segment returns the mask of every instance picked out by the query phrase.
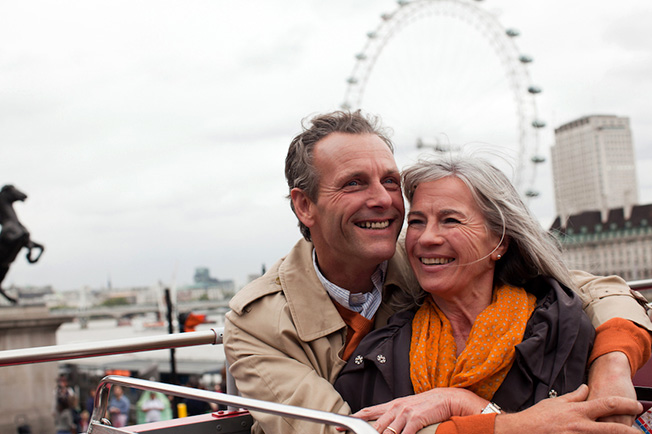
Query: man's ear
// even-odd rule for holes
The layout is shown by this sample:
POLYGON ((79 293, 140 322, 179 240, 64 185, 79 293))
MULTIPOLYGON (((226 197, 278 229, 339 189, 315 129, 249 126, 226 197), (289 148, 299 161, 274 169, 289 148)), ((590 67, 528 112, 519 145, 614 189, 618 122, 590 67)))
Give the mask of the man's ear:
POLYGON ((314 204, 310 198, 307 195, 304 190, 295 187, 290 192, 290 198, 291 198, 295 213, 300 221, 309 228, 313 226, 314 222, 314 204))

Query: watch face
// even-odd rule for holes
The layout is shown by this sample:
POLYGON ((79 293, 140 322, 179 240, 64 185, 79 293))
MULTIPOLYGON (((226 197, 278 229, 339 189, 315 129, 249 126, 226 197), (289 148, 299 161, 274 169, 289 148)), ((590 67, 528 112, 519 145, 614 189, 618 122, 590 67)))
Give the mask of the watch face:
POLYGON ((491 402, 482 410, 481 414, 486 414, 495 413, 499 414, 501 413, 501 409, 499 406, 492 402, 491 402))

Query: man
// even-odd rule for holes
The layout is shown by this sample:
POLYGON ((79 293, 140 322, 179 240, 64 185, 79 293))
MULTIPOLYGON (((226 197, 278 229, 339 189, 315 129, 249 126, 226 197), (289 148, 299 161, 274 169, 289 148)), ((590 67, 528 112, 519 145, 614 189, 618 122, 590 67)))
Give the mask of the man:
POLYGON ((124 392, 121 386, 115 385, 112 390, 113 396, 110 401, 108 410, 113 427, 123 427, 127 425, 130 408, 131 405, 129 399, 124 394, 124 392))
MULTIPOLYGON (((384 325, 394 309, 391 302, 402 289, 417 284, 408 265, 403 245, 396 242, 403 222, 404 206, 400 186, 400 175, 393 157, 392 144, 379 129, 359 113, 337 112, 313 118, 312 125, 292 140, 286 160, 286 172, 292 208, 296 215, 304 238, 263 276, 243 289, 232 299, 225 323, 225 352, 238 388, 243 396, 350 415, 349 407, 331 385, 360 339, 373 328, 384 325)), ((525 420, 542 422, 547 428, 554 421, 568 420, 570 426, 597 430, 608 426, 614 432, 630 432, 624 425, 594 423, 598 417, 634 413, 632 402, 622 399, 596 399, 595 403, 583 403, 584 397, 571 396, 552 404, 532 407, 529 413, 497 416, 496 433, 506 433, 525 420)), ((583 273, 576 274, 589 317, 598 325, 614 317, 624 317, 652 331, 652 326, 644 311, 631 296, 624 282, 615 278, 597 279, 583 273)), ((637 359, 631 366, 637 369, 649 356, 649 338, 645 332, 635 351, 616 352, 611 349, 592 363, 590 385, 592 398, 614 395, 634 397, 631 376, 630 361, 624 352, 637 359)), ((255 432, 275 433, 336 432, 333 427, 321 426, 299 420, 255 413, 255 432)), ((632 330, 624 332, 636 335, 638 328, 633 323, 625 322, 632 330)), ((555 425, 558 431, 568 428, 559 424, 555 425)))

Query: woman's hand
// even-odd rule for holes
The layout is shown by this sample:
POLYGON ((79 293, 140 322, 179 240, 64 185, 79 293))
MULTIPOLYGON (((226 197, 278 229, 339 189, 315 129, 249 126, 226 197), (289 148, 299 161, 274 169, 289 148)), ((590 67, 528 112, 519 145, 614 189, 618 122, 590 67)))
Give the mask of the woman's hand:
POLYGON ((436 388, 429 391, 419 394, 396 399, 387 403, 363 409, 352 415, 367 421, 376 420, 374 427, 379 433, 412 434, 427 426, 445 421, 454 416, 464 416, 478 414, 489 402, 467 390, 458 388, 436 388))

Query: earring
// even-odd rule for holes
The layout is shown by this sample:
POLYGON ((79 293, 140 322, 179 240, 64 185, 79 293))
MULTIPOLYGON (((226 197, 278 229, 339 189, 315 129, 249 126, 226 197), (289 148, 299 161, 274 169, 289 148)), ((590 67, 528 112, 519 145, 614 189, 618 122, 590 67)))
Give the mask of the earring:
POLYGON ((502 256, 499 254, 497 256, 497 260, 500 260, 502 256))

